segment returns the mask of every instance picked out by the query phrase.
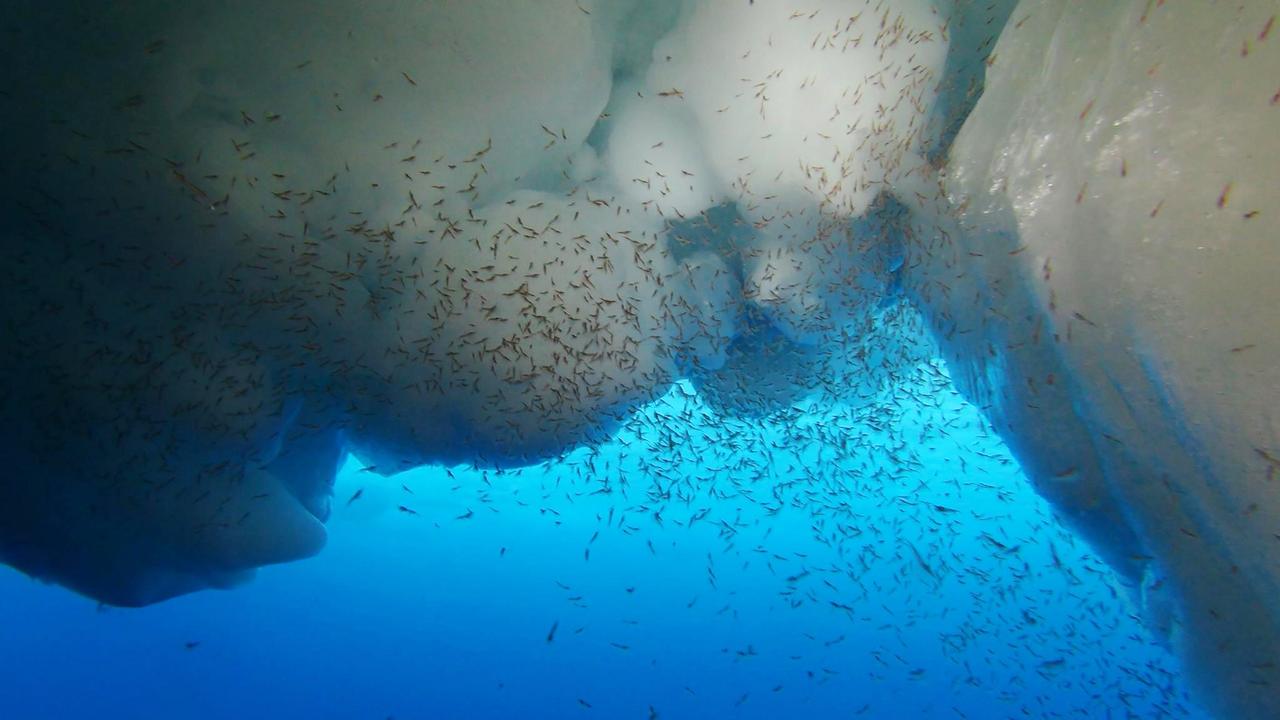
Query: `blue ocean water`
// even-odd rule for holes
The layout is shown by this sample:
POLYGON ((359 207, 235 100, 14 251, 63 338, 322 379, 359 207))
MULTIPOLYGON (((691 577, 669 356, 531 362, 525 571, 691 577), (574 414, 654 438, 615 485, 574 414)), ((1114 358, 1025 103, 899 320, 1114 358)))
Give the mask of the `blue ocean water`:
POLYGON ((1199 718, 1173 656, 1144 625, 1130 594, 1105 565, 1058 523, 978 412, 952 392, 941 368, 927 367, 885 407, 855 408, 817 401, 761 420, 717 416, 684 382, 629 421, 612 442, 534 467, 504 471, 436 467, 380 478, 351 457, 337 479, 328 547, 315 559, 262 569, 254 582, 232 590, 200 592, 142 609, 110 609, 7 569, 0 570, 1 707, 5 718, 904 718, 1199 718))

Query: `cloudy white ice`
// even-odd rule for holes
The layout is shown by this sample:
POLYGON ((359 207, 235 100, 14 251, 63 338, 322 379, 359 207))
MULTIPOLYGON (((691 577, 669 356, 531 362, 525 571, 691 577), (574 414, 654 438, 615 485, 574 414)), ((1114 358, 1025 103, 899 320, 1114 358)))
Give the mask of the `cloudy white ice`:
POLYGON ((898 371, 936 354, 1016 454, 1035 487, 1130 585, 1149 620, 1182 653, 1206 704, 1231 718, 1280 718, 1280 402, 1278 260, 1280 56, 1275 0, 1214 3, 919 0, 626 0, 136 3, 103 5, 17 0, 0 44, 0 125, 3 129, 0 448, 15 464, 0 486, 0 557, 12 566, 110 603, 136 605, 242 581, 257 567, 319 552, 334 473, 348 452, 386 474, 425 464, 525 465, 606 439, 630 414, 686 377, 723 413, 760 414, 814 392, 865 402, 898 371))

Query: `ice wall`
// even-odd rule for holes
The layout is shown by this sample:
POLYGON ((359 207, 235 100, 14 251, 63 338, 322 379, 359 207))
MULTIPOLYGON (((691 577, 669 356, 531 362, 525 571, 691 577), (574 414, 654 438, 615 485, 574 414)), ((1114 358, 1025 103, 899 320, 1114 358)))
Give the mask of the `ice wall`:
POLYGON ((1280 346, 1279 292, 1272 276, 1280 256, 1273 213, 1280 177, 1276 167, 1276 81, 1280 52, 1271 31, 1279 5, 1269 2, 1223 5, 1148 3, 1071 4, 1029 0, 1019 4, 991 58, 984 94, 958 136, 940 185, 929 180, 910 196, 919 212, 911 282, 976 399, 985 404, 1047 496, 1077 510, 1121 570, 1146 563, 1148 590, 1168 578, 1181 609, 1174 638, 1203 689, 1226 717, 1280 717, 1280 606, 1278 602, 1280 505, 1274 491, 1280 435, 1275 417, 1280 381, 1273 357, 1280 346))

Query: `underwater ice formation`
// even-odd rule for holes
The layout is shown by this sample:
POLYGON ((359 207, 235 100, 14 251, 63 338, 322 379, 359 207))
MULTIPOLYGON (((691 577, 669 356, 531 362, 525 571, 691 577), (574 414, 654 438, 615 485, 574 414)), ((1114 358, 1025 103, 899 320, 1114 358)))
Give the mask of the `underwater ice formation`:
POLYGON ((348 450, 386 474, 424 463, 525 464, 607 436, 627 414, 686 376, 725 414, 766 414, 812 392, 860 402, 933 350, 920 331, 922 315, 959 384, 1006 438, 1039 491, 1134 585, 1152 619, 1183 651, 1212 702, 1232 717, 1276 717, 1280 524, 1277 349, 1274 126, 1278 56, 1273 1, 1212 4, 818 0, 803 3, 714 1, 224 2, 191 7, 153 1, 86 10, 77 3, 20 1, 0 43, 3 146, 0 445, 14 464, 0 487, 0 557, 14 566, 114 604, 145 604, 199 588, 235 584, 257 567, 319 551, 334 469, 348 450))
POLYGON ((1075 5, 1031 0, 1019 4, 995 51, 984 94, 951 149, 943 183, 950 207, 942 212, 926 197, 917 232, 930 239, 914 247, 915 288, 967 383, 1018 452, 1045 495, 1077 507, 1111 539, 1113 563, 1123 568, 1124 557, 1154 558, 1148 585, 1167 577, 1181 610, 1175 640, 1206 694, 1227 717, 1280 717, 1279 500, 1276 491, 1280 436, 1274 412, 1280 399, 1278 287, 1275 282, 1277 224, 1270 214, 1280 188, 1274 131, 1280 51, 1270 34, 1278 6, 1264 1, 1234 7, 1132 3, 1075 5))

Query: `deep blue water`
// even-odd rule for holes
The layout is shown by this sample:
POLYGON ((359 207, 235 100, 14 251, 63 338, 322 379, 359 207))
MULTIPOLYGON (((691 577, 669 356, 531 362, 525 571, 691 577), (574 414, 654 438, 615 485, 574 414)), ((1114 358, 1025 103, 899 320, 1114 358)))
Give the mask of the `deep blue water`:
POLYGON ((353 457, 337 480, 329 545, 316 559, 263 569, 252 583, 232 590, 202 592, 139 610, 110 609, 7 569, 0 570, 1 705, 5 718, 1005 718, 1198 717, 1172 656, 1150 635, 1114 575, 1055 520, 977 412, 944 386, 923 381, 900 392, 879 433, 865 430, 868 410, 816 404, 779 418, 738 420, 715 416, 685 384, 642 412, 608 445, 519 471, 424 468, 386 479, 365 472, 353 457))

